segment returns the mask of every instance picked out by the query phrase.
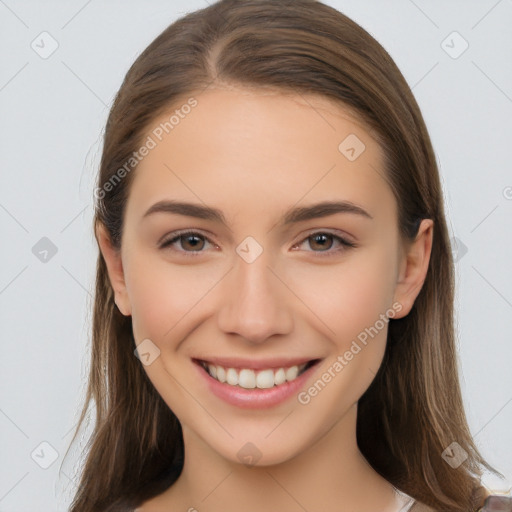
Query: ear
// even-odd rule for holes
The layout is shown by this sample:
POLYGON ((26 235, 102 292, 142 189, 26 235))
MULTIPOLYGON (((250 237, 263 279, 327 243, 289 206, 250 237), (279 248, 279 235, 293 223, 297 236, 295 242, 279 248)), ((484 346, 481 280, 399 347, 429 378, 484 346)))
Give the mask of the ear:
POLYGON ((105 261, 111 285, 114 291, 115 299, 115 303, 123 315, 127 316, 131 315, 131 307, 126 287, 121 255, 121 251, 114 248, 112 245, 110 236, 105 226, 99 221, 96 227, 96 238, 101 252, 105 261))
POLYGON ((432 246, 433 234, 433 219, 423 219, 418 230, 418 234, 413 242, 408 244, 404 250, 404 256, 401 261, 398 278, 395 289, 394 300, 401 304, 402 308, 395 318, 401 318, 406 316, 412 308, 415 300, 419 293, 425 280, 429 264, 432 246))

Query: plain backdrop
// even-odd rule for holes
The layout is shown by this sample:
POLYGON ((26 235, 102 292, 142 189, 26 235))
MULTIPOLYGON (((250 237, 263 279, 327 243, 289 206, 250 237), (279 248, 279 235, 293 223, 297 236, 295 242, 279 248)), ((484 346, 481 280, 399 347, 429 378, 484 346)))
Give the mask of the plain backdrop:
MULTIPOLYGON (((1 376, 0 411, 0 512, 65 511, 70 503, 78 454, 71 452, 64 460, 83 394, 89 354, 91 300, 97 251, 92 229, 93 186, 99 162, 104 124, 114 95, 133 60, 169 24, 184 13, 207 6, 206 0, 101 1, 97 0, 35 1, 0 0, 0 174, 0 224, 3 243, 0 254, 1 376)), ((430 132, 442 176, 451 235, 457 238, 457 323, 462 388, 471 430, 485 457, 506 475, 508 481, 491 485, 512 486, 512 270, 512 178, 510 157, 512 117, 512 0, 445 1, 407 0, 379 1, 333 0, 326 1, 366 28, 392 55, 414 92, 430 132)))

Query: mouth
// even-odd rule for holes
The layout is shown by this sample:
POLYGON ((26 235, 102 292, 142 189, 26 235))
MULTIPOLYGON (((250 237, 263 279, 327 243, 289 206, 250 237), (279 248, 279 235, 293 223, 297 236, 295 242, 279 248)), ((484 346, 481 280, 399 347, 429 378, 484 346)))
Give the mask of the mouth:
POLYGON ((278 365, 268 363, 267 365, 258 363, 250 362, 229 365, 216 362, 199 359, 193 359, 193 362, 200 366, 208 375, 219 383, 237 388, 249 389, 268 389, 282 386, 288 383, 293 382, 312 367, 319 363, 322 360, 318 358, 296 363, 298 364, 285 363, 278 365))

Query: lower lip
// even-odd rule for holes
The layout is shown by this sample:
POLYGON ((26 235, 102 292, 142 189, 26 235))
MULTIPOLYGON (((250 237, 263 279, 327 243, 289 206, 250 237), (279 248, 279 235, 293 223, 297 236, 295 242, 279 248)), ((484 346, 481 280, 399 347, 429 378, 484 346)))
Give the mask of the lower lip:
POLYGON ((317 366, 320 361, 318 361, 310 367, 294 380, 271 388, 261 389, 260 388, 248 389, 219 382, 210 375, 200 364, 194 363, 202 377, 206 382, 210 391, 215 395, 230 404, 239 407, 249 409, 266 409, 278 405, 298 393, 317 366))

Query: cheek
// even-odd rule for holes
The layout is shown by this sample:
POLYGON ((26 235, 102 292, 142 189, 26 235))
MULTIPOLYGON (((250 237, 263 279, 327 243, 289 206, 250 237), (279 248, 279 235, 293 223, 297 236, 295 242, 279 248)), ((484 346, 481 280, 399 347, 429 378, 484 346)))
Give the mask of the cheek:
POLYGON ((319 373, 319 384, 315 383, 301 396, 305 403, 314 402, 317 411, 328 411, 333 422, 352 405, 358 401, 373 381, 384 357, 389 322, 380 315, 394 316, 393 303, 393 255, 383 250, 373 252, 369 251, 341 265, 326 266, 311 273, 311 279, 302 278, 302 296, 309 298, 308 305, 323 322, 322 335, 331 342, 332 350, 319 373))
POLYGON ((208 299, 209 292, 222 277, 223 271, 219 268, 212 268, 212 265, 179 265, 171 263, 161 256, 156 257, 143 251, 133 250, 126 267, 126 274, 127 286, 131 304, 134 333, 136 339, 150 338, 157 344, 162 344, 178 336, 181 324, 186 322, 187 315, 203 301, 208 299))
POLYGON ((381 315, 388 314, 392 304, 394 267, 392 251, 384 248, 380 250, 357 252, 341 264, 312 267, 297 280, 294 288, 320 322, 315 320, 315 325, 322 331, 323 335, 336 345, 337 354, 343 354, 347 351, 355 352, 357 360, 371 367, 378 367, 384 352, 387 332, 387 322, 381 320, 381 315))

